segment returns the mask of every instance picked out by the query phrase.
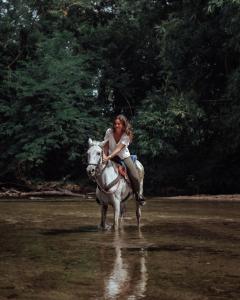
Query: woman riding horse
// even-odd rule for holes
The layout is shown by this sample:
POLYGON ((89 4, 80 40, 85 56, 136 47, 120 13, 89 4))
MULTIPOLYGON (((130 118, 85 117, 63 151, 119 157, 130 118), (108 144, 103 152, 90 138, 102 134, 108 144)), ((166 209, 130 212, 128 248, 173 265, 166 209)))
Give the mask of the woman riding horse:
POLYGON ((131 142, 133 138, 133 134, 131 126, 127 118, 123 115, 118 115, 114 120, 112 128, 107 129, 104 139, 105 144, 103 154, 103 162, 107 162, 109 160, 118 161, 123 160, 126 167, 128 175, 130 179, 135 196, 140 205, 144 205, 145 201, 143 196, 140 192, 140 180, 138 171, 131 157, 128 147, 131 142))

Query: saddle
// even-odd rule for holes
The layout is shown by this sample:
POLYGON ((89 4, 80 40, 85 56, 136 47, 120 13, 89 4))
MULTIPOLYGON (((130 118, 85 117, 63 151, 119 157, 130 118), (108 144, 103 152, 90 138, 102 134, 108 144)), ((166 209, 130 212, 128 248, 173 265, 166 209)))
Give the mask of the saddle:
MULTIPOLYGON (((129 184, 130 182, 130 181, 129 177, 127 173, 127 169, 125 165, 123 159, 122 161, 119 157, 115 157, 113 160, 117 165, 118 172, 129 184)), ((131 155, 131 158, 134 163, 135 163, 137 159, 137 155, 131 155)))
POLYGON ((126 167, 122 165, 119 164, 117 165, 118 173, 127 180, 129 180, 126 167))

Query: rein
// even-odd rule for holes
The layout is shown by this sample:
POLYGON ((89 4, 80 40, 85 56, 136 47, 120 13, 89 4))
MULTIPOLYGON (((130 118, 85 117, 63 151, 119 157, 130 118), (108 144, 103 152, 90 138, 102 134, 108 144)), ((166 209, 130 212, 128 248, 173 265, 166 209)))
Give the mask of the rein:
POLYGON ((117 190, 119 186, 120 182, 120 176, 119 173, 116 179, 115 179, 109 184, 105 187, 105 190, 97 181, 96 175, 95 177, 97 184, 97 185, 100 190, 101 191, 106 194, 114 194, 117 190), (115 185, 117 184, 117 186, 115 190, 111 192, 108 191, 115 185))
MULTIPOLYGON (((99 173, 99 174, 94 176, 95 179, 98 187, 100 190, 101 191, 106 194, 114 194, 117 190, 119 186, 120 182, 120 178, 121 178, 120 174, 118 172, 118 175, 114 180, 104 187, 102 187, 99 183, 97 179, 97 177, 101 175, 106 168, 108 163, 107 161, 104 168, 99 173), (116 185, 117 183, 117 186, 115 190, 111 192, 109 191, 112 187, 116 185)), ((96 166, 99 170, 99 165, 101 164, 102 160, 101 158, 100 161, 97 163, 90 163, 87 165, 91 165, 96 166)))

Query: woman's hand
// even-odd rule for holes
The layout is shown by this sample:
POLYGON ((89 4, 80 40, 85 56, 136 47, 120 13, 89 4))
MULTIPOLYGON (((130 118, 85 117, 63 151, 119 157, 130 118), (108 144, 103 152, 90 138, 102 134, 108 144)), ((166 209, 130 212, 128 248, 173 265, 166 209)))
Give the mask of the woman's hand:
POLYGON ((106 156, 106 155, 103 151, 103 163, 105 163, 112 158, 111 157, 110 155, 108 156, 106 156))
POLYGON ((106 155, 103 151, 103 163, 104 163, 116 156, 125 146, 125 145, 121 143, 119 144, 118 144, 114 150, 115 151, 112 151, 111 155, 107 156, 106 155))

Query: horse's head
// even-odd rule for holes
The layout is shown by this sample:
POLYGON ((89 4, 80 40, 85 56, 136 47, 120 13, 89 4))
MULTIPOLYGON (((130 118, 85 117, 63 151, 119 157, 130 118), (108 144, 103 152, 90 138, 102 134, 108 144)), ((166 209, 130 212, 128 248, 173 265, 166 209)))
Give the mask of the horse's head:
POLYGON ((93 179, 95 177, 97 168, 102 164, 103 148, 103 147, 105 143, 103 142, 93 141, 93 140, 89 138, 88 142, 89 148, 87 152, 88 156, 88 165, 86 170, 89 177, 93 179))

